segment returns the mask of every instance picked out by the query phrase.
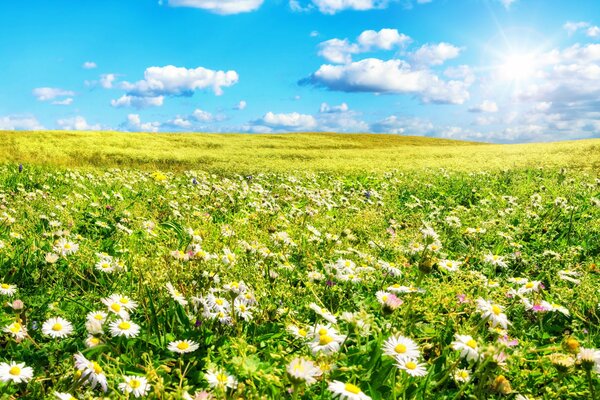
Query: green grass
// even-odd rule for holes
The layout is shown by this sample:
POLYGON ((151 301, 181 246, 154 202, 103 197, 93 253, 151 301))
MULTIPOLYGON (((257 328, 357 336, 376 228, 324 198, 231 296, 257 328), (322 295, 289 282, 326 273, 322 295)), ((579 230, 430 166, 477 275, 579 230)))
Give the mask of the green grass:
POLYGON ((566 167, 578 169, 600 169, 600 139, 551 143, 508 145, 497 145, 408 136, 363 134, 319 134, 315 133, 258 135, 252 134, 163 134, 104 132, 16 132, 0 131, 0 161, 15 163, 72 167, 116 167, 179 170, 193 169, 220 172, 233 172, 250 173, 276 171, 380 172, 397 168, 401 170, 418 170, 441 167, 458 171, 498 170, 507 168, 550 167, 566 167))

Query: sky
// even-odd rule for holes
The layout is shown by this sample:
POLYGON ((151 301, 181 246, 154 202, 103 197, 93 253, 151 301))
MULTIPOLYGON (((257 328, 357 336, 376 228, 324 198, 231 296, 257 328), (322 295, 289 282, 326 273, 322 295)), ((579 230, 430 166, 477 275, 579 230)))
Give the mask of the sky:
POLYGON ((600 1, 592 0, 91 0, 8 0, 0 2, 0 130, 108 130, 162 132, 231 132, 264 133, 309 131, 365 132, 436 137, 502 143, 549 141, 600 137, 600 1))

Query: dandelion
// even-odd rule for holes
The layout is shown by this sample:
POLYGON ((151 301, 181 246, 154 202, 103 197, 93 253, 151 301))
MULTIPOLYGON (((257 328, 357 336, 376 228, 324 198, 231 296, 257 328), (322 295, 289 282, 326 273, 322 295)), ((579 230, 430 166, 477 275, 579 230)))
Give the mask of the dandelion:
POLYGON ((453 349, 460 352, 460 356, 468 361, 478 361, 481 357, 478 350, 478 345, 476 341, 469 335, 465 335, 455 334, 456 339, 451 345, 453 349))
POLYGON ((47 336, 54 338, 63 338, 70 335, 73 330, 72 324, 68 321, 60 317, 55 317, 49 319, 43 323, 42 328, 42 333, 47 336))
POLYGON ((166 287, 169 292, 169 293, 173 300, 174 300, 182 306, 186 306, 188 303, 183 294, 176 289, 175 289, 173 285, 170 282, 166 284, 166 287))
POLYGON ((11 363, 2 362, 0 365, 0 381, 5 382, 12 382, 17 383, 28 382, 33 376, 33 370, 31 367, 27 367, 24 363, 9 362, 11 363))
POLYGON ((135 337, 139 335, 140 330, 140 326, 128 320, 123 319, 119 319, 114 321, 110 324, 110 332, 113 337, 122 336, 129 338, 135 337))
POLYGON ((415 377, 421 377, 426 375, 427 371, 424 363, 418 363, 415 358, 401 358, 397 360, 396 366, 401 370, 405 371, 409 375, 415 377))
POLYGON ((1 284, 0 285, 0 294, 11 297, 12 296, 16 293, 17 289, 17 285, 3 283, 1 284))
POLYGON ((384 354, 393 357, 397 360, 411 358, 412 359, 419 357, 420 353, 419 349, 416 343, 411 339, 401 335, 395 335, 390 337, 384 342, 382 350, 384 354))
POLYGON ((237 380, 234 376, 230 375, 222 370, 219 369, 215 370, 209 370, 205 375, 210 387, 225 390, 229 388, 234 389, 237 385, 237 380))
POLYGON ((333 393, 333 397, 339 397, 340 400, 370 400, 371 397, 362 392, 362 390, 357 386, 353 384, 349 383, 345 383, 338 381, 334 381, 329 383, 328 390, 333 393))
POLYGON ((99 385, 105 393, 107 390, 107 380, 102 368, 97 362, 88 360, 82 353, 78 353, 74 355, 75 361, 75 367, 81 374, 80 378, 93 389, 99 385))
POLYGON ((178 340, 169 343, 168 348, 170 351, 181 354, 193 352, 199 348, 199 344, 193 341, 189 340, 178 340))
POLYGON ((145 377, 133 376, 123 376, 124 382, 119 383, 118 387, 121 392, 126 395, 131 394, 135 397, 142 397, 147 395, 151 387, 145 377))
POLYGON ((287 371, 291 378, 297 381, 304 381, 307 385, 311 385, 316 382, 316 378, 322 375, 321 369, 316 366, 312 361, 297 357, 290 362, 287 367, 287 371))

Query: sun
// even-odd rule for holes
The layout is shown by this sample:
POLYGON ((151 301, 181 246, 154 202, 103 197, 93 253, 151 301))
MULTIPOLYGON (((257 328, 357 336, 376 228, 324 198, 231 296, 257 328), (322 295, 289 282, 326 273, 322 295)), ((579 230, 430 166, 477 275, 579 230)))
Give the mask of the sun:
POLYGON ((528 53, 510 53, 506 54, 498 67, 498 75, 502 80, 516 82, 523 82, 534 77, 537 67, 536 58, 533 52, 528 53))

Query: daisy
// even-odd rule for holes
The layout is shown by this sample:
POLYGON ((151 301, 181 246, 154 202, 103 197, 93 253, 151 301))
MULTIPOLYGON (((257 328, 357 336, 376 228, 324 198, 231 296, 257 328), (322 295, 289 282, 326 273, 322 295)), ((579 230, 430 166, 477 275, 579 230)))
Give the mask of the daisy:
POLYGON ((413 359, 419 357, 420 353, 417 345, 414 341, 409 338, 399 335, 395 335, 388 338, 383 345, 382 351, 386 355, 393 357, 398 361, 402 359, 413 359))
POLYGON ((235 281, 230 283, 223 286, 224 289, 232 292, 235 294, 239 294, 244 293, 247 289, 247 288, 246 284, 242 281, 236 282, 235 281))
POLYGON ((78 353, 74 355, 75 361, 75 366, 77 370, 81 372, 81 379, 91 386, 92 389, 99 385, 105 393, 107 390, 107 380, 102 368, 97 362, 88 360, 82 353, 78 353))
POLYGON ((462 264, 461 262, 451 260, 443 259, 445 260, 440 260, 438 263, 439 267, 444 270, 450 272, 456 272, 462 264))
POLYGON ((12 296, 16 293, 17 289, 17 286, 15 285, 3 283, 1 284, 0 285, 0 294, 7 296, 12 296))
POLYGON ((93 311, 88 313, 86 317, 87 321, 96 321, 101 323, 101 324, 105 322, 108 314, 106 312, 100 311, 93 311))
POLYGON ((507 318, 506 314, 503 313, 503 307, 485 300, 480 297, 477 301, 477 306, 478 310, 482 313, 482 318, 486 319, 491 321, 493 327, 500 325, 505 330, 510 323, 507 318))
POLYGON ((470 371, 466 369, 458 369, 454 372, 453 377, 455 382, 460 383, 464 383, 469 382, 471 378, 470 371))
POLYGON ((146 378, 137 376, 124 376, 124 382, 119 383, 118 388, 122 393, 127 395, 131 393, 135 397, 142 397, 147 395, 151 387, 146 378))
POLYGON ((329 383, 328 390, 332 392, 334 397, 339 397, 340 400, 370 400, 371 397, 362 392, 360 388, 353 384, 349 383, 345 383, 338 381, 334 381, 329 383))
POLYGON ((533 292, 538 292, 542 286, 540 281, 527 281, 523 286, 519 288, 518 293, 519 294, 523 294, 533 292))
POLYGON ((288 374, 296 381, 304 381, 307 385, 311 385, 316 382, 316 377, 321 376, 323 372, 312 361, 301 358, 295 358, 288 364, 287 369, 288 374))
POLYGON ((19 322, 16 321, 8 325, 3 328, 3 331, 11 335, 17 340, 19 341, 23 339, 27 336, 27 328, 24 326, 19 322))
POLYGON ((469 335, 465 335, 455 334, 456 340, 451 344, 453 349, 460 352, 460 356, 468 361, 477 360, 482 357, 481 356, 478 351, 478 345, 476 341, 469 335))
POLYGON ((252 312, 251 308, 247 305, 245 301, 240 299, 241 298, 236 298, 234 302, 234 307, 236 314, 246 321, 248 321, 252 319, 252 312))
POLYGON ((497 255, 493 255, 490 253, 484 256, 484 262, 485 262, 497 267, 506 268, 508 267, 507 263, 504 261, 504 257, 497 255))
POLYGON ((73 254, 78 251, 79 247, 79 245, 66 239, 67 238, 61 238, 55 243, 54 247, 54 251, 64 257, 73 254))
POLYGON ((33 368, 25 366, 25 363, 18 363, 14 362, 6 363, 7 362, 0 363, 0 381, 5 382, 11 381, 15 383, 28 382, 33 376, 33 368))
POLYGON ((327 355, 335 353, 340 349, 341 343, 345 340, 345 336, 326 333, 317 337, 310 343, 311 351, 315 354, 321 352, 327 355))
POLYGON ((307 339, 308 337, 308 333, 306 329, 293 325, 289 325, 286 329, 290 333, 298 338, 303 339, 307 339))
POLYGON ((52 394, 59 400, 76 400, 76 398, 70 394, 68 393, 60 392, 56 392, 56 391, 52 394))
POLYGON ((600 364, 600 350, 589 348, 585 348, 581 347, 579 351, 577 358, 578 360, 586 370, 590 370, 594 367, 597 371, 600 364))
POLYGON ((404 371, 409 375, 415 377, 421 377, 426 375, 427 371, 424 363, 418 363, 417 359, 411 358, 402 358, 397 360, 396 366, 400 369, 404 371))
POLYGON ((199 344, 193 341, 189 340, 180 340, 171 342, 168 346, 168 350, 177 353, 182 354, 192 352, 199 348, 199 344))
POLYGON ((114 321, 110 324, 110 332, 113 337, 120 336, 124 336, 129 338, 138 336, 140 330, 140 326, 128 320, 121 319, 114 321))
POLYGON ((230 306, 230 304, 228 300, 223 298, 214 296, 213 294, 210 294, 206 297, 206 301, 209 306, 215 309, 215 311, 225 311, 229 310, 230 306))
POLYGON ((42 333, 47 336, 51 336, 53 338, 62 338, 70 335, 73 331, 72 324, 68 321, 60 317, 55 317, 49 319, 43 323, 42 328, 42 333))
POLYGON ((310 303, 309 307, 318 314, 326 320, 331 323, 337 323, 337 318, 330 312, 326 309, 319 306, 315 303, 310 303))
POLYGON ((116 299, 112 298, 112 295, 111 297, 102 299, 102 303, 106 305, 108 309, 108 311, 118 316, 123 319, 128 319, 129 317, 129 313, 128 313, 126 308, 116 299))
POLYGON ((99 345, 103 343, 102 340, 94 336, 91 335, 86 338, 85 343, 88 348, 91 348, 99 345))
POLYGON ((128 296, 117 294, 113 294, 110 298, 119 303, 123 307, 129 311, 131 311, 137 308, 138 304, 130 298, 128 296))
POLYGON ((171 297, 177 302, 181 305, 184 306, 188 304, 188 302, 185 298, 183 294, 176 289, 175 289, 173 285, 170 282, 166 284, 167 289, 169 292, 171 297))
POLYGON ((96 263, 95 268, 100 271, 108 273, 111 273, 115 271, 115 265, 111 262, 112 261, 107 259, 103 259, 96 263))
POLYGON ((217 370, 210 370, 206 372, 205 376, 209 384, 213 388, 218 388, 223 390, 227 390, 229 388, 234 389, 237 385, 237 381, 235 377, 226 373, 225 371, 219 369, 217 370))

